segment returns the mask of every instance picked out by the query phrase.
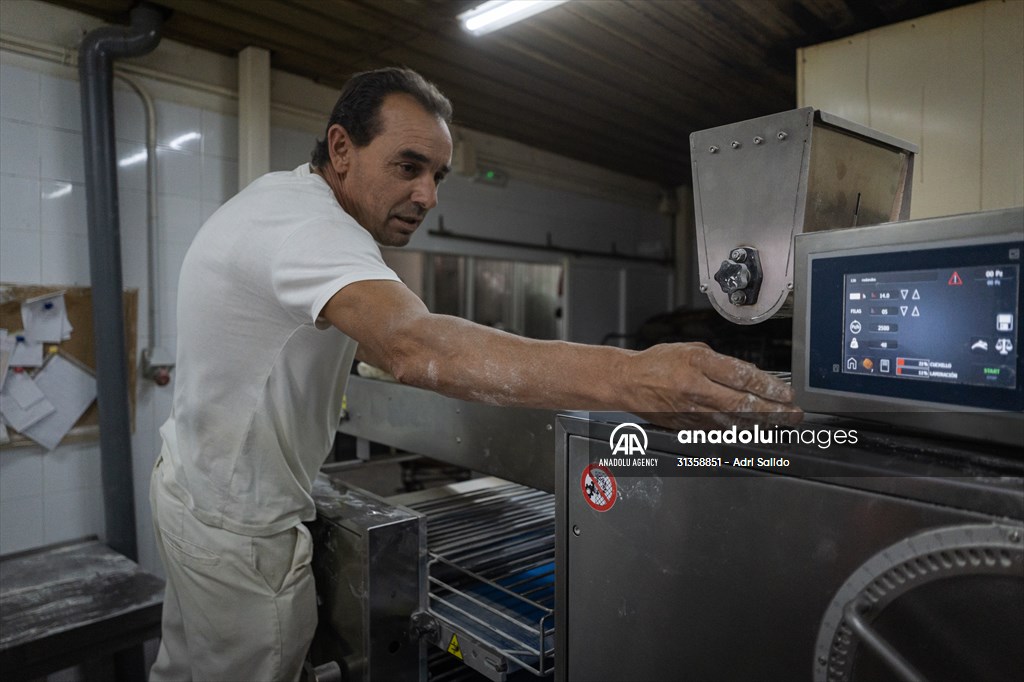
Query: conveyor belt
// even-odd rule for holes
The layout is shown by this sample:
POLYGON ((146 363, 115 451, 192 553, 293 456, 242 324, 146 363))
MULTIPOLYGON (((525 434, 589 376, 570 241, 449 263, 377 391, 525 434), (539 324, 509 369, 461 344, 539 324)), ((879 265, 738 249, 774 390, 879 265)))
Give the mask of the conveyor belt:
POLYGON ((455 633, 474 640, 502 658, 510 673, 519 667, 538 675, 551 674, 554 648, 554 495, 516 484, 503 484, 457 495, 407 504, 427 517, 429 564, 429 612, 455 633))

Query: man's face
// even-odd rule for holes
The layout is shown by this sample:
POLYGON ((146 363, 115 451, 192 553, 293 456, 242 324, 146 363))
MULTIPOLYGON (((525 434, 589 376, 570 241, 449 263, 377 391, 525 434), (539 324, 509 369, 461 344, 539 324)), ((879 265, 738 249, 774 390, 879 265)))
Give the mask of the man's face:
POLYGON ((366 147, 354 147, 348 139, 341 173, 339 202, 382 246, 405 246, 432 207, 437 205, 437 187, 451 168, 452 140, 447 125, 438 117, 429 113, 410 95, 394 94, 385 97, 380 110, 381 131, 366 147))

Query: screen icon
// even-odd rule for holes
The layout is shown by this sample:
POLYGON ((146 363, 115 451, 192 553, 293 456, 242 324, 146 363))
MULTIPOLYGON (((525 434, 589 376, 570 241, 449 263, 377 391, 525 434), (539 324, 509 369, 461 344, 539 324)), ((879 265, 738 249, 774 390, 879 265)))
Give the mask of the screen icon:
POLYGON ((848 359, 846 364, 847 370, 853 371, 857 369, 857 363, 855 358, 852 357, 848 359))
POLYGON ((879 366, 880 372, 885 373, 890 373, 890 360, 887 358, 882 358, 879 362, 879 366))
POLYGON ((1013 313, 1001 313, 996 315, 996 325, 997 331, 1004 332, 1008 332, 1013 330, 1013 313))
POLYGON ((996 341, 995 345, 995 349, 999 352, 1000 355, 1008 355, 1013 349, 1013 344, 1009 338, 1001 338, 996 341))
POLYGON ((850 329, 851 333, 856 334, 860 332, 862 327, 860 322, 857 320, 853 320, 850 324, 850 329))
POLYGON ((983 353, 989 351, 989 343, 987 339, 978 337, 974 337, 971 341, 970 350, 975 353, 983 353))

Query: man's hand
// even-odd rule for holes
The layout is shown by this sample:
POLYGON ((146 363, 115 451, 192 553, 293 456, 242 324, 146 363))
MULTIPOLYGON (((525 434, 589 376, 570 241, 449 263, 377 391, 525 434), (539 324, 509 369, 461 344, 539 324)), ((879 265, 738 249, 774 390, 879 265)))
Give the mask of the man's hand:
POLYGON ((793 391, 788 385, 746 362, 716 353, 703 343, 676 343, 658 345, 630 357, 626 376, 622 380, 625 394, 632 390, 629 410, 663 425, 690 425, 709 422, 720 425, 752 421, 789 424, 798 422, 803 413, 792 405, 793 391))
POLYGON ((715 411, 739 413, 759 411, 781 411, 794 399, 791 388, 774 377, 757 369, 754 365, 734 358, 716 353, 703 343, 674 343, 658 345, 632 356, 630 363, 632 377, 645 389, 639 397, 640 403, 637 407, 649 411, 715 411))

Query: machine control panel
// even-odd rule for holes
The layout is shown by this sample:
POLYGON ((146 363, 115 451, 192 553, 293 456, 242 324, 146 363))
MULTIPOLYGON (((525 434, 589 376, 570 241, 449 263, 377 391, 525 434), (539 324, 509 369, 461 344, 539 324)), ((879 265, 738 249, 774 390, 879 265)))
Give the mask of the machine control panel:
POLYGON ((1022 242, 998 242, 931 248, 872 249, 871 253, 814 257, 810 265, 810 316, 808 346, 808 385, 812 388, 962 407, 1017 411, 1023 408, 1019 344, 1020 303, 1024 296, 1021 279, 1022 242))
POLYGON ((796 271, 793 337, 793 384, 798 403, 805 411, 839 415, 861 415, 866 419, 971 439, 1024 445, 1024 335, 1021 331, 1024 297, 1024 207, 850 229, 800 234, 795 239, 796 271))
POLYGON ((964 264, 931 269, 853 273, 844 276, 842 373, 968 385, 1015 388, 1019 379, 1016 372, 1018 353, 1015 330, 1018 324, 1020 264, 1010 259, 1012 249, 1008 247, 1005 261, 976 265, 964 264))

